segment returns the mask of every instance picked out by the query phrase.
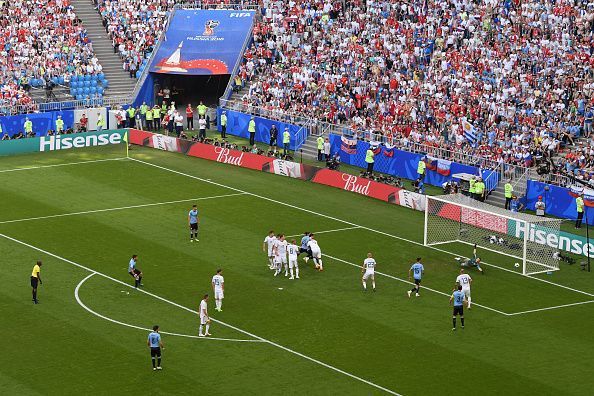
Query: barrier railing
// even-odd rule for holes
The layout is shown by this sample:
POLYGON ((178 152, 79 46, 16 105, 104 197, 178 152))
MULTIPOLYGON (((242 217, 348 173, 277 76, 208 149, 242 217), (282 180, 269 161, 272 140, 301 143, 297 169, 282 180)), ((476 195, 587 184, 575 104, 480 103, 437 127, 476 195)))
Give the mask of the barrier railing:
POLYGON ((503 172, 502 163, 500 163, 495 169, 491 170, 489 175, 485 178, 484 182, 486 189, 488 195, 490 193, 498 187, 502 179, 501 176, 503 172))
POLYGON ((176 9, 205 9, 232 10, 257 10, 261 8, 258 4, 258 1, 235 1, 228 4, 221 2, 214 2, 206 0, 207 1, 184 1, 178 2, 175 6, 176 9))
POLYGON ((92 99, 72 100, 57 102, 39 103, 28 105, 6 106, 0 106, 0 115, 11 115, 18 114, 35 113, 51 111, 69 110, 76 109, 122 105, 131 103, 132 97, 128 95, 123 96, 103 97, 102 98, 92 99))

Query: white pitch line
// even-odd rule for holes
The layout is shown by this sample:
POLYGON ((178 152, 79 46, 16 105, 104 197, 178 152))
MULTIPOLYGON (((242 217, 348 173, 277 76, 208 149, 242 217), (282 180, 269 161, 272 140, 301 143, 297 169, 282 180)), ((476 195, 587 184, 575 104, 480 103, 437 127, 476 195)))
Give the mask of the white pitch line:
POLYGON ((122 158, 104 159, 92 160, 58 164, 37 166, 21 168, 17 168, 4 170, 0 170, 0 173, 14 172, 46 168, 60 167, 65 166, 93 163, 112 161, 117 161, 129 159, 126 157, 120 157, 122 158))
POLYGON ((232 193, 234 194, 229 194, 213 196, 194 198, 161 202, 120 207, 100 209, 76 212, 65 213, 61 214, 43 216, 10 220, 0 221, 0 224, 5 224, 29 221, 35 220, 55 218, 79 215, 90 214, 105 212, 124 210, 129 209, 149 207, 179 203, 213 199, 244 195, 244 193, 232 193))
MULTIPOLYGON (((380 272, 376 270, 375 273, 386 277, 395 280, 411 285, 415 284, 414 283, 404 279, 388 274, 380 272)), ((334 260, 357 268, 361 269, 361 265, 356 264, 336 257, 331 256, 327 254, 322 255, 334 260)), ((510 316, 510 314, 487 306, 479 304, 475 302, 472 305, 480 307, 484 309, 492 311, 500 314, 506 316, 510 316)), ((452 295, 425 286, 421 286, 423 290, 427 290, 444 296, 449 297, 452 295)))
MULTIPOLYGON (((350 227, 335 229, 323 231, 318 231, 312 233, 316 235, 319 234, 330 233, 343 231, 356 229, 361 228, 358 226, 353 226, 355 227, 350 227)), ((286 236, 286 238, 292 238, 300 236, 304 235, 302 234, 304 233, 300 234, 286 236)))
MULTIPOLYGON (((336 367, 289 348, 270 340, 264 338, 242 329, 211 317, 210 319, 214 322, 261 341, 307 360, 370 386, 387 393, 396 396, 402 396, 401 394, 336 367)), ((7 239, 70 264, 74 266, 85 270, 128 287, 133 288, 133 286, 122 281, 60 256, 22 241, 0 233, 0 237, 7 239)), ((137 290, 159 300, 170 304, 179 308, 198 315, 198 312, 182 305, 155 294, 138 288, 137 290)))
MULTIPOLYGON (((401 237, 368 227, 360 225, 328 215, 280 201, 264 196, 249 192, 243 190, 210 180, 178 171, 149 162, 130 157, 130 160, 183 176, 229 189, 235 191, 244 193, 248 195, 289 207, 318 216, 337 221, 355 227, 403 241, 429 249, 431 249, 457 257, 465 257, 458 254, 431 246, 426 246, 422 243, 401 237)), ((482 261, 483 264, 517 275, 532 279, 579 293, 594 297, 594 294, 590 293, 529 275, 524 275, 513 270, 509 269, 482 261)))
MULTIPOLYGON (((89 308, 88 306, 83 303, 79 295, 79 291, 82 285, 89 279, 98 273, 92 272, 79 283, 76 287, 74 291, 74 295, 77 302, 80 306, 90 313, 98 317, 107 321, 127 327, 141 330, 149 332, 153 330, 146 328, 130 324, 113 319, 98 313, 89 308)), ((236 342, 249 342, 262 343, 263 341, 256 339, 251 340, 245 339, 234 339, 211 337, 201 337, 193 335, 182 334, 164 331, 160 331, 161 334, 189 338, 194 338, 198 339, 223 341, 236 342)))
POLYGON ((545 311, 574 306, 587 304, 594 303, 594 300, 590 300, 588 301, 580 302, 561 305, 555 306, 536 309, 528 310, 519 312, 515 312, 508 315, 510 316, 515 316, 530 313, 545 311))

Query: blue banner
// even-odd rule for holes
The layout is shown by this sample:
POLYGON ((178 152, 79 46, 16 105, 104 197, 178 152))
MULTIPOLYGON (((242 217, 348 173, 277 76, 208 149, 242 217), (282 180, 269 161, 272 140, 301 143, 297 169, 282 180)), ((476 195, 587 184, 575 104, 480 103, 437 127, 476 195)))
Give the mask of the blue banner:
MULTIPOLYGON (((299 143, 300 137, 303 131, 301 127, 297 125, 271 120, 259 117, 254 118, 256 125, 255 141, 268 144, 270 141, 270 130, 273 124, 276 125, 278 131, 277 142, 277 146, 282 148, 283 133, 286 127, 288 128, 291 138, 289 147, 291 151, 300 148, 296 143, 299 143)), ((251 117, 250 115, 235 111, 226 110, 227 120, 227 128, 226 133, 232 135, 244 138, 249 139, 248 125, 251 117)), ((217 114, 217 119, 220 120, 220 116, 223 110, 218 107, 217 114)), ((217 127, 220 133, 221 129, 220 122, 218 122, 217 127)))
POLYGON ((176 10, 164 39, 153 61, 149 70, 153 72, 171 74, 200 75, 213 75, 230 74, 240 59, 243 44, 250 31, 255 13, 253 11, 215 10, 176 10))
POLYGON ((57 117, 60 116, 64 122, 64 130, 74 127, 74 110, 65 110, 63 111, 53 111, 40 113, 20 114, 9 116, 4 116, 0 117, 0 124, 3 133, 0 133, 0 138, 5 134, 11 136, 20 132, 24 132, 24 125, 27 118, 32 122, 32 129, 36 134, 38 136, 44 136, 48 130, 55 130, 57 117))
MULTIPOLYGON (((395 149, 388 149, 385 147, 381 146, 376 149, 374 171, 408 179, 414 180, 418 178, 417 167, 419 162, 423 155, 395 149)), ((451 175, 458 173, 467 173, 477 175, 478 169, 474 167, 453 162, 435 159, 434 162, 430 161, 425 173, 424 183, 441 187, 442 184, 452 179, 451 175)), ((343 142, 341 136, 334 135, 330 135, 331 150, 332 154, 340 152, 341 162, 363 168, 367 167, 365 160, 366 151, 370 147, 369 143, 362 141, 347 141, 343 142)))
MULTIPOLYGON (((535 203, 541 195, 545 204, 545 214, 562 218, 571 219, 576 219, 577 215, 575 196, 571 194, 571 189, 548 184, 536 181, 528 181, 526 198, 527 204, 527 209, 534 210, 535 203)), ((584 223, 587 219, 588 224, 594 224, 594 210, 586 197, 586 214, 584 217, 584 223)))

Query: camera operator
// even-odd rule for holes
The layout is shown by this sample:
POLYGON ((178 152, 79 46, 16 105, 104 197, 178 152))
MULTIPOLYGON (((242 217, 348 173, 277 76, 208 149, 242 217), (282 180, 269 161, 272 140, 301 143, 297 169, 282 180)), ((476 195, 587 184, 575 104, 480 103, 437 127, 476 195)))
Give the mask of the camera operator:
POLYGON ((328 157, 326 163, 327 168, 331 170, 339 170, 340 164, 340 155, 337 153, 335 153, 335 155, 331 157, 328 157))

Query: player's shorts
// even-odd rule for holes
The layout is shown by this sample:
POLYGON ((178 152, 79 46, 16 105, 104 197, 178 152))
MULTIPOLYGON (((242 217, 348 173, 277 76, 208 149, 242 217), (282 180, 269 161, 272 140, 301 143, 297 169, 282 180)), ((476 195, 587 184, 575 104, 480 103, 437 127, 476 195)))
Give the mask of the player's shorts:
POLYGON ((161 357, 161 348, 159 347, 150 347, 151 357, 161 357))
POLYGON ((464 315, 463 310, 463 306, 454 306, 453 312, 453 316, 459 315, 462 316, 464 315))
POLYGON ((311 253, 313 258, 321 259, 322 256, 321 251, 322 250, 312 250, 311 253))
POLYGON ((131 276, 135 278, 141 274, 141 271, 135 268, 134 270, 133 268, 133 270, 129 272, 131 276))
POLYGON ((365 280, 369 278, 370 277, 374 277, 374 271, 365 271, 364 275, 363 276, 363 280, 365 280))
POLYGON ((198 223, 191 223, 190 225, 190 229, 193 231, 197 231, 198 229, 198 223))
POLYGON ((37 288, 39 279, 37 277, 31 276, 31 285, 33 288, 37 288))
POLYGON ((414 281, 415 285, 420 285, 421 281, 421 279, 419 279, 415 278, 414 281))
POLYGON ((463 288, 462 291, 465 295, 466 298, 468 299, 470 296, 471 295, 470 288, 463 288))
POLYGON ((200 323, 201 325, 205 325, 207 324, 209 320, 208 316, 201 316, 200 319, 200 323))
POLYGON ((294 268, 298 266, 298 263, 297 258, 290 258, 288 262, 289 262, 289 268, 294 268))
POLYGON ((280 259, 282 260, 280 261, 284 264, 287 264, 287 257, 286 255, 282 255, 280 259))
POLYGON ((273 263, 277 265, 281 265, 282 263, 282 258, 279 256, 274 256, 273 261, 273 263))
POLYGON ((223 299, 224 297, 224 291, 222 290, 215 290, 214 295, 214 296, 216 300, 223 299))

